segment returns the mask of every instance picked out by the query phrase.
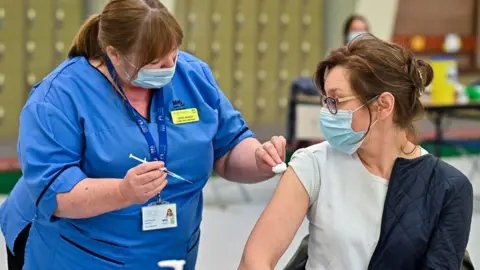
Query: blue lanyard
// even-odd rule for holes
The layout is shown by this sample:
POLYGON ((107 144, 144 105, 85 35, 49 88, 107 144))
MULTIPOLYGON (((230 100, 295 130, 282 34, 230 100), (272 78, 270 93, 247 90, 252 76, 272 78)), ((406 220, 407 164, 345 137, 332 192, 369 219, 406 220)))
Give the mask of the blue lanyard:
POLYGON ((159 138, 159 145, 158 150, 154 139, 150 131, 146 122, 141 115, 140 116, 137 112, 129 102, 125 93, 119 82, 117 74, 110 59, 106 57, 105 61, 109 72, 113 79, 116 85, 124 97, 128 108, 135 118, 137 124, 145 138, 148 145, 152 161, 161 161, 166 163, 167 144, 166 121, 165 115, 164 96, 163 88, 158 90, 155 96, 155 104, 157 107, 157 123, 159 138))

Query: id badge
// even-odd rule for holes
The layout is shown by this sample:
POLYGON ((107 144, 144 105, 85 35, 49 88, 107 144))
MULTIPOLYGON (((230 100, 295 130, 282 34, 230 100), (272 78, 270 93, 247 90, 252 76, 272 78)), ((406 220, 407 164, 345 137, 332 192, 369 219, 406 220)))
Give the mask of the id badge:
POLYGON ((199 117, 198 110, 195 108, 189 108, 191 109, 187 109, 172 111, 171 114, 173 122, 175 125, 180 124, 184 124, 188 123, 197 122, 199 121, 199 117))
POLYGON ((169 203, 167 204, 156 204, 142 207, 142 230, 145 231, 173 228, 177 227, 177 213, 176 204, 169 203))

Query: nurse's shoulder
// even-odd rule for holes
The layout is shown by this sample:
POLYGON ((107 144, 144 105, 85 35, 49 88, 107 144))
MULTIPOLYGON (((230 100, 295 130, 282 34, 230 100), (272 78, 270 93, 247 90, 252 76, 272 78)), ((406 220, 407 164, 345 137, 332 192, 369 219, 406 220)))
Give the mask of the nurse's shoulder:
POLYGON ((185 85, 186 83, 189 89, 193 90, 203 97, 204 100, 211 101, 206 103, 215 104, 222 94, 220 89, 214 77, 211 69, 207 63, 200 59, 186 52, 180 51, 179 50, 177 62, 176 73, 173 82, 174 86, 179 83, 185 85))
POLYGON ((84 57, 73 57, 67 59, 59 65, 39 82, 32 87, 30 94, 25 104, 24 109, 29 107, 39 105, 52 106, 66 114, 76 114, 75 110, 84 98, 81 96, 86 94, 87 90, 83 82, 88 78, 90 79, 98 77, 92 72, 93 68, 84 57))
POLYGON ((203 73, 202 68, 208 68, 209 70, 208 64, 205 63, 205 62, 189 53, 183 51, 179 51, 178 53, 177 66, 177 70, 182 70, 189 71, 202 74, 203 73))
POLYGON ((56 95, 62 92, 65 94, 76 94, 78 93, 77 89, 80 88, 77 82, 86 78, 84 77, 89 75, 84 72, 89 72, 88 67, 89 65, 87 60, 83 57, 73 57, 65 60, 39 82, 32 87, 27 103, 32 102, 54 102, 56 98, 62 98, 56 95), (84 76, 81 76, 82 72, 84 76))

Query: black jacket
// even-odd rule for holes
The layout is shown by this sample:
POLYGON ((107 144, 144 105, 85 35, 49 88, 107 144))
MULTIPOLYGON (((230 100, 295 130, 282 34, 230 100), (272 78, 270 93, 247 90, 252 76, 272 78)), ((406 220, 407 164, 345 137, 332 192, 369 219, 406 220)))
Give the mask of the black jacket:
POLYGON ((431 155, 427 155, 413 160, 397 159, 392 172, 386 197, 382 219, 380 237, 368 269, 387 269, 392 270, 399 269, 460 269, 469 237, 473 207, 473 191, 472 186, 466 176, 450 165, 431 155))

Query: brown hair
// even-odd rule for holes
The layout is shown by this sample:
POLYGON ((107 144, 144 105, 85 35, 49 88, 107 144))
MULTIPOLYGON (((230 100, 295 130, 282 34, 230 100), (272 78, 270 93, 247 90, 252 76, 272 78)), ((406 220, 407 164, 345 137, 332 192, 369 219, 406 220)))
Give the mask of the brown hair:
POLYGON ((328 56, 318 64, 314 79, 317 88, 325 95, 324 85, 327 72, 335 66, 340 66, 346 69, 349 75, 349 81, 352 88, 356 93, 361 101, 365 103, 385 92, 391 93, 395 97, 394 112, 394 123, 414 134, 413 121, 421 117, 423 113, 423 108, 420 97, 433 78, 433 71, 430 65, 422 60, 416 59, 410 51, 396 44, 384 41, 375 37, 371 34, 363 34, 353 40, 345 46, 332 50, 328 56))
POLYGON ((122 55, 126 55, 134 52, 136 56, 136 61, 135 66, 139 69, 158 58, 163 58, 182 44, 183 34, 181 27, 173 16, 159 0, 111 0, 105 7, 101 14, 93 15, 85 21, 81 28, 74 39, 67 57, 83 56, 89 59, 94 59, 103 60, 106 54, 105 50, 107 46, 112 46, 122 55))

